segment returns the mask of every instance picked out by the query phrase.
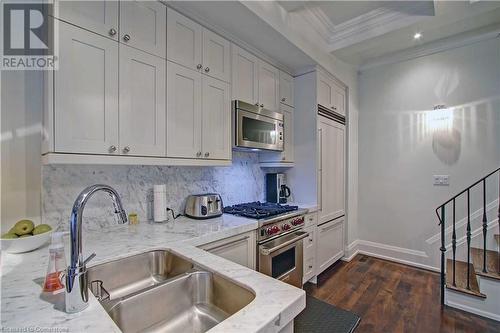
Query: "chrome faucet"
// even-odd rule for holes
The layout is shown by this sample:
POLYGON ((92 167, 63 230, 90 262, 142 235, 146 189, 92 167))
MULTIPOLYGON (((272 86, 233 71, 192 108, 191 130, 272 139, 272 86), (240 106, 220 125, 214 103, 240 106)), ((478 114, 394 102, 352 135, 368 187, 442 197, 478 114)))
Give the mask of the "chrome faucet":
POLYGON ((91 196, 95 193, 102 190, 108 193, 111 197, 115 209, 115 213, 119 216, 121 225, 127 222, 127 215, 122 205, 121 200, 117 192, 110 186, 101 184, 97 184, 88 187, 81 192, 75 201, 72 210, 70 222, 70 263, 66 273, 66 284, 65 311, 68 313, 73 313, 81 311, 88 306, 88 279, 86 267, 87 262, 91 260, 95 255, 95 253, 90 256, 85 260, 83 260, 82 251, 82 219, 84 207, 91 196))

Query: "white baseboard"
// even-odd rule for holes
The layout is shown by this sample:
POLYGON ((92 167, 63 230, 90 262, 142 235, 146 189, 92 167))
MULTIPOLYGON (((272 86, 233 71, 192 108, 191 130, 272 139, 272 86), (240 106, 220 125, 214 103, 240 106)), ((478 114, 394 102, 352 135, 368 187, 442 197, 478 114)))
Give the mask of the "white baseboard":
POLYGON ((346 255, 341 259, 348 262, 349 262, 358 254, 362 254, 378 258, 412 266, 432 271, 439 272, 440 268, 426 264, 429 258, 426 252, 389 245, 368 241, 358 239, 349 244, 346 250, 346 255))
POLYGON ((468 312, 484 317, 498 321, 500 321, 500 315, 478 309, 474 307, 472 307, 462 304, 450 301, 446 301, 445 303, 449 306, 455 308, 468 312))

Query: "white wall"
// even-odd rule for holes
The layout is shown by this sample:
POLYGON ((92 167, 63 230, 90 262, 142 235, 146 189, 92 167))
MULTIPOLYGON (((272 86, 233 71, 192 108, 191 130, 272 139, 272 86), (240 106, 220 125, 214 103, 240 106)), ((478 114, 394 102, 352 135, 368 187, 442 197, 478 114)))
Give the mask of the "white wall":
POLYGON ((1 203, 1 222, 2 230, 10 226, 18 220, 27 217, 39 222, 40 216, 41 171, 40 154, 40 136, 42 113, 42 76, 40 72, 24 71, 3 71, 1 77, 1 203))
MULTIPOLYGON (((358 229, 360 241, 360 249, 422 264, 437 267, 439 241, 432 237, 439 233, 434 209, 455 194, 500 165, 500 42, 497 38, 407 61, 373 68, 362 72, 359 77, 360 101, 359 124, 359 218, 358 229), (442 127, 444 122, 431 122, 435 113, 432 109, 435 104, 444 104, 455 109, 447 119, 454 129, 437 131, 431 128, 437 124, 442 127), (434 174, 450 174, 450 186, 437 187, 432 185, 434 174)), ((490 187, 488 203, 497 197, 498 179, 493 179, 490 187)))

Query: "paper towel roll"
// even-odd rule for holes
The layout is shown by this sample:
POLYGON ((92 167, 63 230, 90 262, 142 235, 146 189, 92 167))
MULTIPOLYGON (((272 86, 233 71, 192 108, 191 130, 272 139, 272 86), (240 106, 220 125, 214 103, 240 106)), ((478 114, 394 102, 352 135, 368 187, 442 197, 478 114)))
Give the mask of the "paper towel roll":
POLYGON ((154 185, 153 191, 154 193, 154 221, 157 222, 164 222, 168 220, 167 213, 166 187, 166 186, 167 185, 164 184, 160 185, 154 185))

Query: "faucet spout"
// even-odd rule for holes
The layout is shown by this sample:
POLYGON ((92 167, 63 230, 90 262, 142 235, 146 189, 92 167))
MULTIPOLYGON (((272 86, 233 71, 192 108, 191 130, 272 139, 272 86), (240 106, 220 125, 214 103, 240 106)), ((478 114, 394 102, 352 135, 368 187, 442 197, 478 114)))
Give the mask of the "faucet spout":
POLYGON ((88 187, 81 192, 75 201, 72 210, 70 221, 70 264, 67 269, 66 278, 66 301, 65 308, 67 313, 73 313, 81 311, 88 306, 88 283, 86 267, 86 260, 83 259, 82 250, 82 221, 83 211, 87 202, 93 194, 99 191, 107 192, 111 197, 115 211, 119 218, 119 223, 123 224, 127 222, 127 215, 123 207, 120 197, 115 189, 107 185, 101 184, 97 184, 88 187))

